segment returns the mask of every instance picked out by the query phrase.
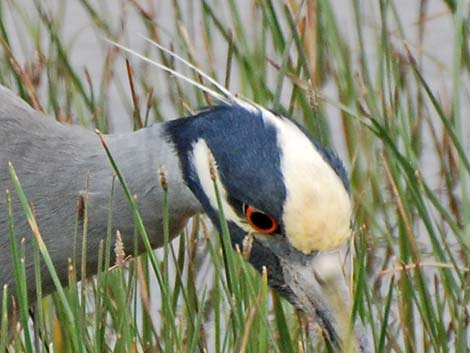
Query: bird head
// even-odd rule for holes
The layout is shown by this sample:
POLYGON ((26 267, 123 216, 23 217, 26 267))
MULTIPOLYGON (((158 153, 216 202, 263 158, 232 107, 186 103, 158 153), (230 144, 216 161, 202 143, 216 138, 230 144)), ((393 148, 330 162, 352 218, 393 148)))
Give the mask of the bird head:
POLYGON ((220 229, 218 203, 214 186, 216 181, 233 246, 243 248, 244 239, 248 236, 252 237, 249 261, 259 271, 266 267, 270 285, 297 307, 312 314, 323 329, 332 346, 341 349, 342 335, 338 326, 344 318, 338 317, 338 303, 332 303, 330 294, 338 290, 346 296, 348 292, 338 279, 342 275, 338 260, 331 261, 331 251, 343 245, 350 235, 351 201, 347 176, 342 163, 335 153, 313 140, 301 127, 291 120, 258 106, 238 101, 210 108, 193 117, 174 120, 168 123, 166 131, 179 156, 185 181, 195 195, 214 224, 220 229))

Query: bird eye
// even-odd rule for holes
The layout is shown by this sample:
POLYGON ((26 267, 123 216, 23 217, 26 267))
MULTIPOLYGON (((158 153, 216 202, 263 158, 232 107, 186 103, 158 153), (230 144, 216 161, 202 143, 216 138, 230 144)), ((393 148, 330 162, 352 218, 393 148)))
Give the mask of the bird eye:
POLYGON ((260 211, 253 207, 249 206, 245 206, 245 215, 248 222, 255 230, 256 232, 264 234, 272 234, 278 230, 279 225, 275 219, 271 216, 260 211))

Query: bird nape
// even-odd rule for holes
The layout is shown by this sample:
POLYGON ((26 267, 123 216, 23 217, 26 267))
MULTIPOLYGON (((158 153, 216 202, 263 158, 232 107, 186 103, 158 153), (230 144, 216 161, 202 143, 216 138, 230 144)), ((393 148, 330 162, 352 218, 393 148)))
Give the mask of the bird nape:
MULTIPOLYGON (((344 244, 350 233, 351 202, 347 177, 341 161, 333 152, 317 143, 292 121, 253 104, 237 99, 232 99, 222 104, 202 111, 197 115, 153 125, 135 132, 104 137, 137 202, 153 248, 163 245, 162 191, 156 172, 161 165, 165 167, 168 183, 170 239, 178 235, 190 217, 204 211, 216 226, 220 228, 214 180, 217 184, 233 246, 242 248, 246 236, 254 237, 248 261, 258 270, 267 269, 269 285, 297 307, 312 317, 322 328, 326 339, 335 351, 341 351, 348 343, 356 351, 367 351, 367 341, 361 329, 356 327, 352 336, 349 325, 349 293, 335 249, 344 244)), ((96 134, 80 127, 62 125, 33 110, 8 89, 0 87, 0 190, 14 189, 8 174, 8 163, 12 162, 25 193, 33 207, 41 233, 62 283, 67 282, 67 263, 74 255, 72 237, 76 220, 76 199, 86 192, 89 212, 86 268, 92 271, 97 268, 99 243, 106 238, 108 224, 109 192, 113 178, 113 170, 96 134)), ((121 187, 116 187, 113 204, 113 230, 120 229, 127 254, 143 252, 142 244, 135 246, 133 214, 121 187)), ((12 210, 16 233, 24 239, 26 277, 30 304, 36 297, 34 275, 32 234, 17 197, 12 197, 12 210)), ((0 286, 8 285, 11 292, 16 293, 8 231, 7 207, 4 198, 0 198, 0 286)), ((44 295, 55 289, 48 271, 44 268, 42 282, 44 295)), ((79 270, 81 258, 74 259, 79 270)))

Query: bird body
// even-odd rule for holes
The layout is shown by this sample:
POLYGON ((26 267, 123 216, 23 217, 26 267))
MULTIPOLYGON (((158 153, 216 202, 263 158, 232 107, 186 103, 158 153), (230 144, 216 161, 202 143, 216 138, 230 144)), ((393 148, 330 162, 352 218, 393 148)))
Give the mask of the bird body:
MULTIPOLYGON (((82 231, 77 232, 77 239, 73 239, 75 226, 84 220, 78 219, 79 197, 87 198, 88 216, 87 257, 89 273, 97 272, 98 249, 100 242, 106 238, 110 208, 111 190, 114 172, 97 135, 93 132, 77 126, 65 126, 33 110, 9 90, 0 87, 0 189, 4 195, 0 199, 0 283, 9 285, 10 291, 14 290, 14 279, 8 232, 5 190, 10 189, 12 196, 14 228, 18 239, 25 238, 27 284, 34 283, 32 232, 14 190, 8 170, 8 162, 12 163, 27 197, 33 208, 40 230, 58 273, 64 283, 67 278, 68 261, 74 257, 79 266, 81 258, 82 231), (73 243, 79 248, 74 250, 73 243)), ((176 152, 162 135, 162 125, 158 124, 146 129, 126 134, 109 136, 107 140, 114 157, 120 166, 132 192, 137 198, 140 212, 148 232, 151 244, 156 248, 163 244, 162 219, 163 192, 158 176, 159 167, 164 165, 167 171, 169 194, 170 236, 174 237, 180 232, 190 217, 201 210, 200 204, 183 181, 176 152)), ((113 199, 112 222, 114 231, 119 229, 122 235, 126 253, 134 254, 135 237, 132 211, 120 185, 116 181, 113 199)), ((46 294, 54 290, 54 286, 44 266, 43 289, 46 294)), ((34 285, 28 285, 29 300, 35 297, 34 285)))
MULTIPOLYGON (((341 350, 343 336, 348 332, 340 324, 348 321, 338 317, 343 308, 332 307, 330 283, 341 293, 348 294, 340 265, 326 274, 314 273, 329 257, 323 254, 342 245, 349 236, 351 205, 348 180, 341 160, 329 149, 320 145, 294 122, 254 104, 233 97, 217 106, 208 108, 193 116, 154 125, 132 133, 106 136, 106 142, 136 201, 153 248, 163 245, 163 193, 157 171, 164 166, 168 183, 170 237, 176 236, 192 215, 204 211, 220 230, 218 202, 215 195, 214 181, 218 187, 233 247, 242 247, 246 236, 252 236, 253 240, 248 261, 260 272, 267 268, 269 285, 295 305, 313 316, 326 332, 327 338, 335 349, 341 350)), ((25 193, 32 205, 43 238, 62 282, 66 282, 68 262, 77 252, 75 247, 82 244, 81 234, 74 240, 74 228, 82 223, 80 207, 87 204, 87 272, 96 273, 99 243, 106 237, 109 215, 112 209, 112 231, 121 230, 126 253, 132 254, 145 250, 141 244, 135 250, 134 223, 132 211, 118 182, 110 203, 114 172, 97 135, 80 127, 64 126, 34 111, 7 89, 0 87, 0 190, 13 189, 8 173, 8 162, 12 162, 25 193)), ((13 219, 17 236, 25 239, 27 280, 29 299, 33 300, 36 290, 34 283, 32 236, 18 200, 13 198, 13 219)), ((14 288, 5 200, 0 197, 0 285, 7 284, 14 288)), ((43 290, 46 295, 54 289, 48 271, 44 268, 43 290)), ((80 265, 80 255, 74 261, 80 265)))

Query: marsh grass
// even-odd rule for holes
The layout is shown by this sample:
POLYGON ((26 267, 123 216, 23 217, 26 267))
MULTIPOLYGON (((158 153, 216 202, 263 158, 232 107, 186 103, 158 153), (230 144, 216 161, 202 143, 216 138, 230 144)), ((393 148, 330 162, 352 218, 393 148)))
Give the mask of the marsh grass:
MULTIPOLYGON (((413 31, 418 32, 418 42, 411 45, 401 19, 399 6, 393 1, 381 0, 373 4, 352 0, 351 22, 355 24, 354 42, 345 32, 329 0, 228 2, 223 5, 210 1, 172 1, 162 6, 172 19, 161 26, 162 16, 156 6, 144 1, 100 2, 86 0, 57 2, 56 6, 33 0, 0 2, 0 82, 15 90, 36 109, 43 110, 63 122, 73 122, 108 133, 111 129, 109 117, 114 108, 107 98, 117 94, 123 107, 121 113, 136 128, 171 117, 188 115, 200 106, 213 104, 209 96, 130 57, 127 67, 122 61, 123 54, 107 44, 96 54, 95 65, 101 68, 96 76, 90 74, 90 67, 76 66, 75 38, 65 36, 67 7, 81 10, 93 35, 127 44, 136 42, 130 23, 137 23, 144 35, 171 48, 234 91, 298 120, 326 145, 343 140, 342 157, 349 165, 354 203, 353 317, 360 317, 372 335, 373 352, 469 352, 470 255, 470 166, 467 155, 467 121, 470 65, 468 4, 461 1, 442 1, 443 15, 451 19, 452 62, 442 68, 451 91, 447 97, 441 95, 427 77, 424 63, 435 58, 420 49, 429 33, 431 17, 423 0, 413 31), (371 8, 376 27, 371 37, 368 19, 364 14, 371 8), (118 16, 109 16, 109 6, 115 6, 118 16), (339 119, 329 116, 333 110, 339 119)), ((57 293, 42 300, 34 309, 34 326, 29 318, 21 239, 15 235, 14 222, 10 222, 17 286, 18 317, 14 318, 2 310, 0 351, 22 352, 308 352, 327 351, 311 323, 268 288, 266 277, 254 272, 239 253, 231 251, 225 227, 220 237, 207 227, 204 217, 197 217, 176 241, 165 243, 164 249, 135 258, 121 247, 118 234, 112 234, 112 204, 110 200, 109 229, 106 241, 101 245, 97 277, 80 282, 74 258, 70 262, 68 287, 61 288, 21 184, 21 177, 14 174, 14 160, 10 172, 18 195, 35 236, 35 260, 45 263, 57 286, 57 293), (8 322, 19 320, 23 330, 14 330, 12 342, 7 341, 8 322), (201 247, 213 269, 207 276, 201 256, 201 247)), ((141 40, 138 51, 206 85, 202 78, 141 40)), ((135 236, 151 249, 131 191, 125 190, 135 213, 135 236)), ((81 244, 74 244, 77 256, 86 257, 81 244)), ((126 185, 117 165, 113 165, 119 183, 126 185)), ((40 266, 35 266, 36 284, 41 284, 40 266)), ((77 225, 73 235, 87 230, 77 225)), ((3 309, 8 298, 5 290, 2 300, 3 309)))

